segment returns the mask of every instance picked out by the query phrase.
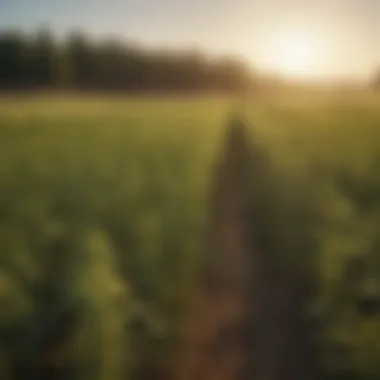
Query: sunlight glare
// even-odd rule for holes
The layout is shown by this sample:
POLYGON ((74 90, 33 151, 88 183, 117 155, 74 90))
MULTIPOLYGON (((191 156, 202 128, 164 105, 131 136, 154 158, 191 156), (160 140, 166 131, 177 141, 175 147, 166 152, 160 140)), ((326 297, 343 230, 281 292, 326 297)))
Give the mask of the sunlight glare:
POLYGON ((318 53, 317 44, 311 39, 309 39, 305 36, 298 35, 300 36, 283 36, 277 45, 274 59, 277 70, 281 72, 281 74, 288 76, 311 76, 317 72, 318 64, 320 58, 318 53))

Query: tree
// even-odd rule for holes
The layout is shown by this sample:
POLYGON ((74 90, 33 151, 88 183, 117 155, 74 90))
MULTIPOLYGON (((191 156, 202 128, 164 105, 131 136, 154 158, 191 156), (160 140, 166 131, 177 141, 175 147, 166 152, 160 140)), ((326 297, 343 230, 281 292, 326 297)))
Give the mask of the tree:
POLYGON ((235 58, 228 57, 210 61, 201 53, 194 51, 155 51, 143 49, 114 39, 102 41, 92 40, 80 32, 73 32, 67 38, 64 44, 58 44, 50 30, 42 28, 31 38, 16 32, 4 33, 0 35, 0 88, 39 87, 57 89, 69 86, 78 89, 138 91, 180 91, 184 92, 207 91, 239 92, 249 89, 255 80, 249 67, 235 58))
POLYGON ((14 32, 0 34, 0 86, 5 88, 18 87, 25 83, 25 70, 27 66, 25 60, 26 46, 24 38, 20 33, 14 32))

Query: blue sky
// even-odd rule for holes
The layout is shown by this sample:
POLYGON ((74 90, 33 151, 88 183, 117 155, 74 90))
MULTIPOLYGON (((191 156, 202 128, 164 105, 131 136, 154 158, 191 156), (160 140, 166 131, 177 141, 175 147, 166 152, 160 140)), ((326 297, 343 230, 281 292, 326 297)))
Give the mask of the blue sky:
POLYGON ((13 27, 30 30, 44 23, 58 33, 64 33, 69 30, 78 27, 94 35, 115 35, 149 45, 160 47, 200 48, 211 53, 236 53, 245 57, 254 65, 263 70, 275 70, 275 47, 284 35, 290 34, 288 40, 298 36, 304 36, 312 51, 314 45, 319 45, 318 75, 327 77, 366 76, 380 61, 380 0, 244 0, 0 0, 0 29, 13 27))

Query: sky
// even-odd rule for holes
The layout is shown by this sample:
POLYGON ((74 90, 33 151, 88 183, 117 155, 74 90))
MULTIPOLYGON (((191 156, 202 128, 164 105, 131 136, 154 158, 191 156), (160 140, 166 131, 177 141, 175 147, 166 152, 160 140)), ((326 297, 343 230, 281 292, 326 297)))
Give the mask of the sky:
POLYGON ((211 54, 236 54, 244 58, 259 71, 275 71, 287 74, 303 73, 310 76, 325 78, 367 78, 380 63, 380 0, 205 0, 0 0, 0 29, 16 28, 28 31, 42 25, 49 26, 54 32, 61 34, 79 28, 95 36, 116 36, 137 42, 148 47, 190 49, 195 48, 211 54))

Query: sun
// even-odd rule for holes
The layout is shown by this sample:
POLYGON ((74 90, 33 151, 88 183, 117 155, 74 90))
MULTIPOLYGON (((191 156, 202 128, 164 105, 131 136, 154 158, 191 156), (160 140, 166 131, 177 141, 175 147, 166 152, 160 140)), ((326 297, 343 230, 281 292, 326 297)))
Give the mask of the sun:
POLYGON ((294 77, 306 77, 311 76, 317 72, 319 56, 318 51, 317 44, 311 39, 301 35, 297 35, 293 36, 282 36, 276 44, 274 56, 274 63, 276 68, 282 75, 294 77))

